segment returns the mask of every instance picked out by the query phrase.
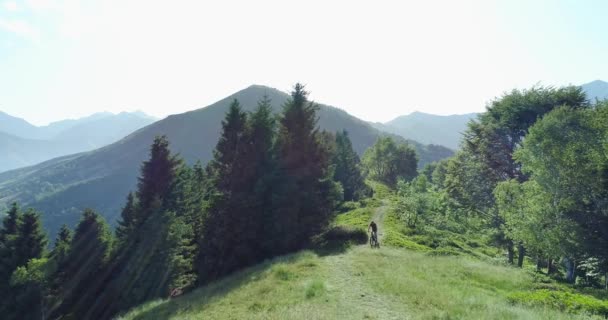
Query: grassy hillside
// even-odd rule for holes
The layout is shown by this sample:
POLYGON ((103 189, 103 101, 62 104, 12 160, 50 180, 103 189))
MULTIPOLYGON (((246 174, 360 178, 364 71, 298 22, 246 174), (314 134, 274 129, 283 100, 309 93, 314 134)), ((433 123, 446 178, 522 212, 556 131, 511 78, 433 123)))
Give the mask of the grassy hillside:
MULTIPOLYGON (((276 112, 280 111, 283 104, 289 96, 285 93, 271 88, 260 86, 252 86, 207 107, 178 115, 173 115, 139 130, 119 141, 108 146, 72 157, 47 162, 40 165, 0 174, 0 210, 14 200, 25 206, 32 206, 43 212, 43 221, 46 228, 51 231, 51 239, 63 222, 73 227, 77 221, 82 210, 89 207, 99 211, 111 224, 115 221, 124 202, 127 193, 135 187, 141 163, 148 155, 148 148, 156 135, 167 135, 171 143, 172 152, 178 153, 190 164, 199 160, 204 163, 211 159, 213 150, 219 138, 221 123, 230 102, 234 99, 238 99, 245 110, 253 110, 260 99, 266 94, 272 101, 272 107, 276 112)), ((348 131, 355 150, 360 153, 373 144, 379 136, 385 134, 371 127, 368 123, 354 117, 342 110, 333 107, 321 105, 318 115, 320 128, 333 132, 344 129, 348 131)), ((415 142, 411 142, 419 153, 421 164, 452 156, 452 151, 444 147, 436 146, 426 146, 415 142)))
POLYGON ((178 298, 153 301, 140 306, 123 315, 122 320, 170 319, 601 319, 601 316, 585 314, 581 305, 593 305, 601 312, 608 303, 591 297, 577 294, 528 269, 519 269, 504 265, 497 251, 476 243, 475 236, 452 239, 440 245, 432 247, 419 243, 419 239, 404 234, 392 213, 392 196, 385 188, 379 190, 376 185, 376 198, 366 201, 366 206, 338 215, 335 221, 336 225, 365 229, 371 219, 379 222, 381 249, 372 249, 364 244, 334 251, 305 251, 275 259, 247 269, 178 298), (547 293, 576 295, 576 299, 553 301, 536 297, 547 293), (579 305, 564 305, 565 301, 587 301, 579 305))
POLYGON ((344 253, 324 256, 308 251, 276 259, 246 270, 177 299, 154 301, 139 307, 125 315, 122 319, 367 319, 585 319, 586 317, 567 314, 548 308, 532 308, 511 304, 506 296, 515 291, 533 289, 532 277, 527 273, 500 265, 494 265, 464 257, 437 257, 418 252, 385 247, 375 251, 365 246, 359 246, 344 253))

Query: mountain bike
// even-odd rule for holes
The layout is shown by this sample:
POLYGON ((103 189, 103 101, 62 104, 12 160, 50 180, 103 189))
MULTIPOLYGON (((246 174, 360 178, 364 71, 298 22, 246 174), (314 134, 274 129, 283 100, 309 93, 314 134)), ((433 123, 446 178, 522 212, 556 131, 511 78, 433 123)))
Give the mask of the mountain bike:
POLYGON ((379 248, 380 246, 379 242, 377 238, 377 232, 372 232, 370 238, 370 244, 371 248, 379 248))

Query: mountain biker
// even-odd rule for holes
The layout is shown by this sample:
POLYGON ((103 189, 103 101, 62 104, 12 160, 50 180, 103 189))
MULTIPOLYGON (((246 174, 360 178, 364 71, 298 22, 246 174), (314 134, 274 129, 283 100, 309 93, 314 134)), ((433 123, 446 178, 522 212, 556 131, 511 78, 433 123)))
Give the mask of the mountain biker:
POLYGON ((376 239, 377 242, 377 226, 375 222, 373 220, 368 227, 368 232, 369 232, 371 228, 372 233, 371 234, 372 238, 376 239))

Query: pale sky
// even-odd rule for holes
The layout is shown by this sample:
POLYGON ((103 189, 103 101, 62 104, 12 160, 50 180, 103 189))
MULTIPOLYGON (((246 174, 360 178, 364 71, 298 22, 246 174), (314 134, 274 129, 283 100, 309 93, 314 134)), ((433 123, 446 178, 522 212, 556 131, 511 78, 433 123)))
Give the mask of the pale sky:
POLYGON ((608 0, 445 1, 253 1, 49 0, 0 0, 0 110, 40 125, 60 119, 78 117, 101 111, 116 112, 138 110, 160 117, 204 107, 251 84, 262 84, 288 91, 295 82, 305 83, 315 101, 337 106, 365 120, 384 121, 416 110, 438 114, 454 114, 482 111, 489 100, 512 88, 524 88, 539 83, 547 85, 581 84, 598 79, 608 80, 608 0))

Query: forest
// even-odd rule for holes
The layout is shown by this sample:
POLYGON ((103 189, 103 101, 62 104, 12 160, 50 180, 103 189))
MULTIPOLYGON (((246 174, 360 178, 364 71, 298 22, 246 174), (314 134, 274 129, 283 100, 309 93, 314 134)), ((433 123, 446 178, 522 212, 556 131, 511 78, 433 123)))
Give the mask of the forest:
MULTIPOLYGON (((141 166, 137 188, 127 195, 118 225, 113 231, 99 213, 86 208, 74 230, 64 225, 53 242, 48 240, 38 212, 13 204, 4 219, 0 234, 0 314, 6 319, 109 319, 149 300, 178 296, 268 259, 308 248, 326 247, 335 240, 356 244, 367 241, 365 230, 335 225, 345 212, 364 207, 377 198, 373 186, 382 185, 391 204, 390 221, 396 231, 387 234, 382 245, 412 249, 427 248, 437 255, 458 255, 464 249, 460 239, 469 238, 467 246, 482 248, 506 265, 521 269, 533 264, 535 271, 583 292, 598 292, 608 287, 608 101, 589 101, 579 87, 537 87, 509 92, 489 103, 486 111, 468 124, 460 150, 453 157, 418 168, 418 155, 412 146, 382 136, 359 160, 346 131, 330 132, 318 130, 317 105, 309 100, 304 86, 296 84, 279 117, 273 115, 268 98, 260 100, 254 112, 245 112, 235 99, 222 123, 222 133, 209 163, 189 166, 176 154, 171 154, 167 138, 159 135, 150 146, 148 159, 141 166)), ((594 309, 585 304, 585 311, 608 316, 608 307, 604 304, 594 309)), ((513 301, 531 300, 530 296, 518 296, 513 301)))

